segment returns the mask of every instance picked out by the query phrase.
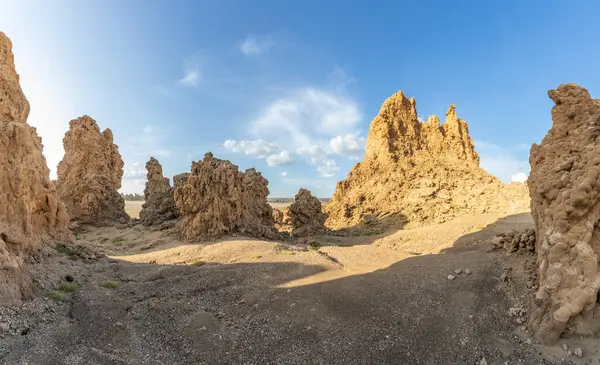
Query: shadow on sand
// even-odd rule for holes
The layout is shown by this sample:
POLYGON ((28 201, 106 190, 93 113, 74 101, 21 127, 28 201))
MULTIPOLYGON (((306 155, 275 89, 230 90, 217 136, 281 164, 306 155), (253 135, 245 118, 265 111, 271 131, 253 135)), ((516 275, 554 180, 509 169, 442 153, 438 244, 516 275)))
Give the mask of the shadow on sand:
POLYGON ((507 258, 500 252, 488 252, 473 241, 494 233, 499 226, 524 224, 524 217, 511 216, 461 238, 443 254, 411 257, 375 272, 288 288, 286 283, 324 271, 324 267, 294 263, 216 264, 203 266, 135 264, 113 260, 99 266, 72 300, 68 316, 58 321, 35 329, 27 336, 21 336, 0 357, 2 363, 61 364, 85 363, 90 364, 475 364, 485 358, 488 364, 521 363, 540 363, 537 350, 514 337, 516 325, 506 312, 513 303, 502 286, 502 263, 507 258), (108 279, 124 283, 117 289, 109 290, 97 284, 108 279), (453 280, 447 279, 458 269, 464 270, 453 280), (463 274, 467 267, 473 274, 463 274), (468 245, 470 250, 459 249, 468 245))

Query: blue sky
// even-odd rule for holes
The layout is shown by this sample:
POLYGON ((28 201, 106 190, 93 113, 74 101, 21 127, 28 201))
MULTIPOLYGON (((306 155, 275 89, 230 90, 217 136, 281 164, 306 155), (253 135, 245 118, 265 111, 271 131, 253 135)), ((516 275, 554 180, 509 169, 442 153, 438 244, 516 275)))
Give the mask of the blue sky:
POLYGON ((301 186, 327 198, 363 154, 368 127, 384 100, 399 89, 416 98, 418 112, 426 119, 431 113, 443 117, 449 104, 456 104, 459 117, 467 121, 483 167, 508 183, 515 174, 528 172, 529 145, 540 141, 551 125, 548 90, 566 82, 577 82, 599 97, 600 29, 597 25, 600 3, 596 1, 561 2, 557 1, 376 1, 299 1, 85 1, 0 1, 0 27, 13 41, 17 68, 32 109, 29 122, 38 128, 52 174, 62 156, 62 138, 70 120, 86 113, 96 119, 101 128, 111 128, 126 164, 123 192, 142 192, 145 176, 144 163, 153 155, 162 163, 167 176, 190 170, 190 161, 200 159, 207 150, 244 168, 255 167, 268 178, 271 196, 293 196, 301 186))

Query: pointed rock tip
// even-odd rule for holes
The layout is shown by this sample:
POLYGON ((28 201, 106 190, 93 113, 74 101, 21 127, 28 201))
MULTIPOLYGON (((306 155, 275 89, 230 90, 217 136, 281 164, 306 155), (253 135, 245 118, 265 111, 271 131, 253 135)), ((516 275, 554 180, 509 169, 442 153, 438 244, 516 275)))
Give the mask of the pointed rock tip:
POLYGON ((456 114, 455 110, 456 108, 454 104, 450 104, 450 105, 446 114, 447 116, 452 114, 456 114))
POLYGON ((588 90, 574 83, 567 84, 563 84, 559 85, 557 89, 548 91, 549 97, 558 105, 565 103, 576 103, 582 101, 591 100, 591 96, 588 90))

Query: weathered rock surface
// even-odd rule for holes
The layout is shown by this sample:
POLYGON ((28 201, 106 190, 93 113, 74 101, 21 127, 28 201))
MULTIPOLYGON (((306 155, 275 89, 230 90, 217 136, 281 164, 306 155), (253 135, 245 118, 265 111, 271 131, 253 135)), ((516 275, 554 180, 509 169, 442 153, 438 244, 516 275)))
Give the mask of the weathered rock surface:
POLYGON ((244 172, 240 172, 237 166, 228 161, 217 159, 209 151, 202 160, 192 163, 191 172, 185 184, 177 187, 174 196, 177 206, 180 210, 183 221, 181 227, 182 238, 190 240, 233 233, 238 233, 254 237, 269 238, 275 238, 277 234, 274 228, 272 209, 267 202, 268 190, 268 181, 258 172, 253 169, 249 169, 244 172))
POLYGON ((527 211, 528 207, 527 189, 525 185, 517 183, 505 185, 479 167, 479 155, 475 152, 473 142, 469 135, 467 123, 458 118, 453 104, 448 110, 445 122, 442 126, 438 117, 430 116, 427 122, 419 122, 415 99, 407 99, 401 91, 384 101, 379 113, 372 122, 366 144, 366 153, 363 161, 354 166, 346 179, 338 183, 332 199, 324 208, 328 215, 327 224, 329 228, 342 228, 356 226, 369 219, 385 220, 398 224, 408 221, 412 226, 425 222, 442 222, 458 215, 470 213, 505 212, 509 213, 527 211))
POLYGON ((511 253, 519 251, 535 251, 535 241, 536 241, 534 228, 529 228, 522 230, 515 230, 503 233, 493 238, 492 241, 494 248, 503 249, 511 253))
POLYGON ((57 242, 70 242, 73 238, 68 228, 68 216, 64 205, 58 199, 55 186, 49 179, 49 170, 42 152, 42 142, 35 129, 27 124, 30 107, 21 89, 15 67, 11 41, 0 31, 0 195, 2 199, 0 210, 0 306, 19 304, 33 294, 34 288, 32 281, 25 267, 25 263, 34 252, 47 244, 53 245, 57 242))
POLYGON ((111 130, 107 129, 101 132, 94 119, 85 115, 70 122, 70 128, 63 140, 65 156, 58 166, 58 191, 60 199, 65 203, 72 223, 98 226, 111 225, 115 223, 126 223, 129 219, 124 209, 124 200, 117 190, 121 187, 123 172, 123 161, 117 147, 113 142, 113 136, 111 130))
POLYGON ((289 206, 289 213, 292 229, 292 235, 302 237, 312 236, 316 234, 324 232, 325 228, 324 224, 326 219, 326 215, 323 212, 321 203, 309 190, 301 188, 295 196, 295 201, 289 206))
POLYGON ((289 215, 289 207, 286 207, 283 211, 277 208, 273 208, 273 218, 275 226, 275 228, 279 230, 280 231, 287 231, 291 232, 291 221, 289 215))
POLYGON ((536 250, 538 254, 539 289, 536 295, 535 309, 530 318, 528 325, 538 338, 547 343, 555 342, 565 330, 580 334, 590 334, 598 330, 597 298, 600 281, 598 270, 598 256, 600 252, 600 182, 600 100, 592 98, 587 90, 576 84, 561 85, 555 90, 550 90, 548 94, 555 104, 552 110, 553 125, 540 144, 532 146, 530 153, 531 174, 529 178, 531 209, 537 235, 536 250))
POLYGON ((186 184, 188 179, 190 175, 190 173, 180 173, 182 174, 175 175, 173 178, 174 188, 177 188, 182 186, 186 184))
POLYGON ((141 223, 147 226, 159 225, 166 221, 178 218, 178 211, 173 196, 173 189, 170 185, 169 179, 163 176, 163 172, 162 167, 158 160, 153 157, 146 163, 147 175, 147 180, 144 192, 145 201, 140 212, 140 219, 141 223))

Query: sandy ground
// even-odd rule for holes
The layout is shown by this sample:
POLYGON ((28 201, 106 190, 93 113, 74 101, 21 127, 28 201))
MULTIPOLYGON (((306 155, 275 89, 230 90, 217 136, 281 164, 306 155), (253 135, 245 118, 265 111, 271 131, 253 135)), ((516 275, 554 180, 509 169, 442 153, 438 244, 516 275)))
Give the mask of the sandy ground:
POLYGON ((323 235, 316 238, 321 247, 316 249, 289 243, 230 237, 214 242, 186 244, 177 240, 175 228, 153 231, 137 225, 126 229, 104 228, 80 235, 82 243, 106 254, 108 258, 87 262, 52 256, 48 265, 74 277, 80 288, 58 304, 51 302, 54 314, 42 321, 37 317, 29 319, 27 335, 3 337, 0 341, 0 362, 7 364, 482 364, 513 364, 588 363, 599 358, 597 343, 576 339, 566 339, 556 346, 545 347, 530 339, 517 319, 508 315, 509 307, 526 307, 530 301, 534 255, 491 252, 485 241, 502 232, 532 226, 528 213, 505 217, 494 215, 464 216, 443 224, 405 230, 392 230, 378 235, 345 237, 323 235), (570 348, 583 347, 584 358, 570 356, 560 346, 564 341, 570 348), (117 283, 114 288, 105 288, 107 282, 117 283))
POLYGON ((142 208, 144 201, 125 201, 125 210, 128 215, 132 218, 139 218, 139 213, 142 208))

